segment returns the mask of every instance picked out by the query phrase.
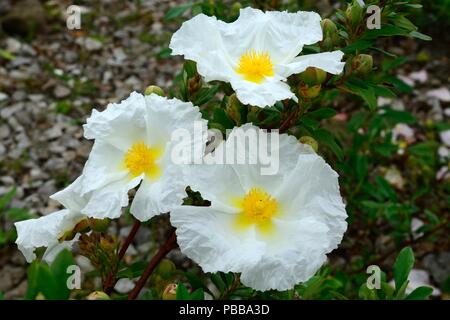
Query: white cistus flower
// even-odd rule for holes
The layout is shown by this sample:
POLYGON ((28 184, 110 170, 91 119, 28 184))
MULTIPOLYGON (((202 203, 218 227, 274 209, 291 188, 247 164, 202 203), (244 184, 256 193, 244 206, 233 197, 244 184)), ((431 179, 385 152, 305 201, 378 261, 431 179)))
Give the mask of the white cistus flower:
MULTIPOLYGON (((188 163, 202 157, 207 136, 206 129, 206 121, 202 119, 198 108, 189 103, 174 99, 169 99, 153 94, 145 96, 135 92, 118 104, 110 103, 102 113, 94 110, 84 126, 84 134, 87 139, 96 139, 81 176, 68 188, 82 196, 90 194, 88 202, 80 211, 88 216, 101 219, 120 217, 121 209, 129 204, 128 191, 140 185, 129 210, 138 220, 145 221, 158 214, 167 212, 177 205, 181 205, 186 185, 183 178, 183 166, 178 163, 188 163), (185 138, 182 142, 173 139, 172 134, 181 131, 185 138), (173 154, 174 149, 180 150, 175 154, 187 159, 174 159, 173 154)), ((57 194, 52 198, 67 206, 68 198, 62 199, 57 194)))
MULTIPOLYGON (((307 281, 323 265, 327 258, 326 254, 336 248, 341 241, 347 227, 345 206, 339 191, 338 174, 319 156, 308 146, 298 142, 294 137, 283 134, 279 136, 279 172, 273 175, 260 175, 261 164, 206 165, 193 166, 192 171, 191 186, 193 190, 200 191, 204 199, 211 201, 210 207, 182 206, 171 212, 171 222, 176 227, 177 240, 182 252, 201 266, 205 272, 232 272, 241 273, 241 280, 244 285, 263 291, 272 289, 285 290, 293 288, 297 283, 307 281)), ((234 131, 216 150, 229 147, 234 131)), ((245 125, 244 130, 260 130, 252 125, 245 125)), ((246 143, 246 153, 250 152, 246 143)))
POLYGON ((65 240, 65 235, 72 232, 75 227, 81 222, 88 218, 80 212, 81 208, 86 202, 86 198, 77 196, 69 191, 61 192, 61 198, 67 198, 68 208, 52 213, 42 217, 18 222, 15 223, 17 234, 16 244, 25 257, 28 262, 32 262, 36 257, 35 249, 45 247, 46 249, 42 258, 46 262, 51 263, 61 250, 66 248, 70 250, 79 237, 78 233, 68 240, 65 240))
POLYGON ((305 45, 311 45, 322 40, 321 18, 317 13, 301 11, 294 13, 270 11, 266 12, 250 8, 241 9, 239 18, 234 23, 226 23, 215 18, 200 14, 185 22, 173 36, 170 43, 173 55, 184 55, 185 59, 196 61, 199 74, 203 76, 208 81, 218 80, 230 83, 236 93, 239 100, 244 103, 261 107, 271 106, 277 101, 296 97, 285 82, 290 75, 303 72, 309 67, 316 67, 333 74, 338 74, 342 72, 344 64, 341 60, 344 54, 340 51, 327 52, 307 55, 299 55, 305 45))

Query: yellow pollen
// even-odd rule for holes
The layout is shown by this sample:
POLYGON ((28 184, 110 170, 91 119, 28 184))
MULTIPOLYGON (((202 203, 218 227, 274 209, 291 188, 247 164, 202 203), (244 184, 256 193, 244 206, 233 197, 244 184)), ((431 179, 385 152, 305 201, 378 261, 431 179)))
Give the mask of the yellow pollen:
POLYGON ((259 231, 264 232, 269 232, 272 228, 272 218, 279 213, 279 206, 277 200, 260 188, 252 188, 243 198, 236 201, 236 204, 241 211, 237 218, 237 226, 243 228, 248 227, 255 224, 259 231))
POLYGON ((265 77, 270 77, 274 76, 273 64, 267 51, 265 52, 258 53, 254 50, 250 50, 252 51, 247 51, 240 57, 239 64, 235 72, 242 74, 245 80, 257 83, 261 83, 265 77))
POLYGON ((137 142, 130 147, 125 155, 124 160, 124 165, 129 171, 134 178, 144 173, 150 178, 157 178, 160 173, 160 168, 156 162, 156 161, 160 156, 162 152, 161 148, 155 147, 149 147, 143 142, 137 142))

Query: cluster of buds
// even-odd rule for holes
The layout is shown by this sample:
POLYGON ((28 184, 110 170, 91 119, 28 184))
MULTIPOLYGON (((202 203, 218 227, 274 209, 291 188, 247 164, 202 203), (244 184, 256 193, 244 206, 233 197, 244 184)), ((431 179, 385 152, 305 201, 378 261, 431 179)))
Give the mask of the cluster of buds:
POLYGON ((110 219, 103 219, 87 218, 77 223, 73 229, 67 231, 60 237, 59 241, 68 241, 73 240, 77 233, 81 234, 89 232, 89 231, 106 232, 108 227, 110 223, 110 219))
POLYGON ((79 239, 78 246, 81 254, 87 257, 95 268, 99 270, 103 280, 111 272, 111 268, 115 268, 118 264, 118 254, 119 242, 116 237, 103 233, 93 232, 89 234, 82 234, 79 239))
POLYGON ((363 20, 364 18, 364 14, 363 7, 358 3, 359 2, 354 0, 347 8, 345 13, 348 25, 354 30, 356 30, 363 20))

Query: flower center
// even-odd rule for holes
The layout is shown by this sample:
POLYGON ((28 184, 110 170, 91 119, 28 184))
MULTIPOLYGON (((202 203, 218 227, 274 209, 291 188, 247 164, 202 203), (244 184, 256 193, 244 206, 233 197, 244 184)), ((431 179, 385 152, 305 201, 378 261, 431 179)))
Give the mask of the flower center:
POLYGON ((238 227, 247 227, 255 224, 259 230, 264 232, 270 230, 272 226, 272 219, 279 211, 279 206, 277 200, 260 188, 253 188, 241 199, 237 200, 236 205, 241 210, 236 222, 238 227))
POLYGON ((147 146, 144 142, 137 142, 130 147, 125 155, 124 160, 124 165, 130 172, 133 177, 137 177, 143 173, 152 178, 156 178, 160 173, 160 167, 156 164, 156 160, 159 158, 162 152, 161 148, 147 146))
POLYGON ((245 80, 257 83, 261 83, 265 77, 270 77, 274 75, 273 64, 267 51, 258 53, 254 50, 250 50, 252 51, 247 51, 240 57, 239 64, 235 72, 242 74, 245 80))

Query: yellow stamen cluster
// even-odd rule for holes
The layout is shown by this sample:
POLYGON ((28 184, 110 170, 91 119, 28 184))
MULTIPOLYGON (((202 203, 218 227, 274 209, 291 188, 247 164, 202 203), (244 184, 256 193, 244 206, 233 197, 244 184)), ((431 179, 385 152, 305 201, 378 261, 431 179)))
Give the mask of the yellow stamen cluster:
POLYGON ((247 227, 251 225, 256 225, 260 231, 266 232, 270 230, 272 226, 272 219, 279 211, 279 206, 277 200, 260 188, 252 188, 243 198, 237 201, 237 205, 241 211, 236 222, 239 227, 247 227))
POLYGON ((137 142, 131 146, 125 155, 124 160, 124 165, 129 171, 133 177, 137 177, 143 173, 151 178, 155 178, 159 175, 160 171, 160 167, 156 164, 156 160, 160 157, 161 153, 161 148, 152 148, 148 146, 143 142, 137 142))
POLYGON ((250 50, 245 52, 240 58, 238 66, 236 72, 242 75, 245 80, 257 83, 261 83, 265 77, 270 77, 274 76, 273 64, 267 51, 265 52, 258 53, 254 50, 250 50))

